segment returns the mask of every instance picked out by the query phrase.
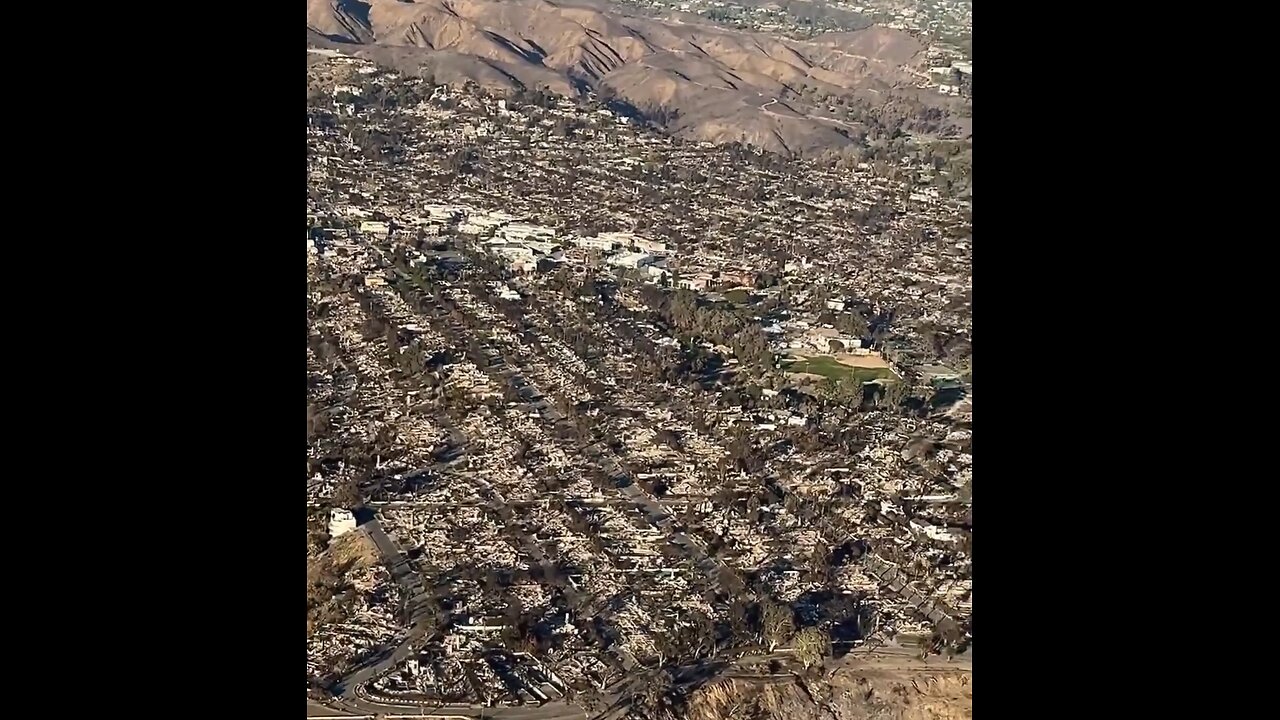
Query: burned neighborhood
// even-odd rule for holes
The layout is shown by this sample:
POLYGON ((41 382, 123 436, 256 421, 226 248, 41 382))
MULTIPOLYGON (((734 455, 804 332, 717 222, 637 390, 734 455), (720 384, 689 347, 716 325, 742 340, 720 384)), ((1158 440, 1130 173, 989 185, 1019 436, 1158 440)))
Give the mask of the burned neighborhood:
POLYGON ((747 147, 672 139, 604 98, 568 100, 536 89, 498 95, 472 85, 450 87, 328 50, 308 53, 308 698, 355 715, 415 712, 522 717, 765 717, 730 708, 768 702, 825 703, 881 690, 875 678, 843 687, 840 672, 855 665, 936 668, 931 693, 963 693, 972 656, 971 237, 967 173, 934 148, 887 137, 860 156, 788 157, 747 147))

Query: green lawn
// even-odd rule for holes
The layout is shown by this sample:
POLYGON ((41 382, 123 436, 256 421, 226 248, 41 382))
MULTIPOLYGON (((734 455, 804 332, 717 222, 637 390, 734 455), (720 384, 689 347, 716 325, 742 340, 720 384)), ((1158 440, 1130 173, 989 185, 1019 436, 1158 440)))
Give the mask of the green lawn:
POLYGON ((744 305, 750 302, 751 296, 750 292, 739 287, 738 289, 730 290, 724 293, 724 297, 730 302, 739 305, 744 305))
POLYGON ((854 381, 862 384, 878 379, 894 379, 893 373, 888 368, 871 368, 853 367, 843 364, 828 356, 819 356, 799 361, 793 361, 785 365, 785 371, 796 373, 809 373, 829 378, 838 382, 847 381, 854 381))

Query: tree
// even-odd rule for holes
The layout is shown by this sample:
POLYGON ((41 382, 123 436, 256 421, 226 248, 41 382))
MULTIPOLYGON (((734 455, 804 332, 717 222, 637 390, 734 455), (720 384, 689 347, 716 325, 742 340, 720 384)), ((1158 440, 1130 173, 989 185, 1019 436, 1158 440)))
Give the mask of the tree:
POLYGON ((820 541, 815 543, 810 562, 811 579, 820 582, 825 582, 829 574, 831 559, 831 554, 830 549, 824 542, 820 541))
POLYGON ((328 437, 330 428, 330 417, 327 411, 314 405, 309 405, 308 410, 308 442, 328 437))
POLYGON ((335 490, 331 500, 332 504, 336 507, 351 509, 359 506, 362 502, 362 497, 359 489, 355 481, 350 478, 341 482, 335 490))
POLYGON ((642 717, 658 718, 670 714, 670 702, 669 695, 672 690, 671 676, 665 670, 659 670, 648 681, 643 683, 642 689, 633 695, 633 708, 638 709, 642 717))
POLYGON ((756 324, 748 327, 734 337, 732 348, 743 363, 753 368, 766 367, 772 364, 773 360, 768 347, 768 342, 761 327, 756 324))
POLYGON ((777 647, 786 643, 791 637, 794 631, 794 621, 793 614, 790 608, 776 603, 769 603, 764 606, 762 614, 761 630, 762 640, 766 645, 769 652, 773 652, 777 647))
POLYGON ((754 626, 752 619, 752 607, 748 602, 740 597, 735 597, 731 603, 729 611, 729 620, 734 642, 740 644, 748 641, 753 632, 754 626))
POLYGON ((895 381, 882 384, 884 391, 883 402, 884 406, 890 409, 895 409, 903 400, 907 391, 907 387, 905 381, 895 381))
POLYGON ((797 634, 794 641, 796 657, 803 667, 807 669, 822 662, 824 658, 830 655, 830 641, 828 635, 817 627, 807 627, 797 634))
POLYGON ((925 659, 936 651, 936 645, 937 641, 936 632, 929 635, 922 635, 917 639, 919 658, 925 659))
POLYGON ((855 311, 842 314, 837 318, 836 326, 841 332, 851 337, 858 338, 865 336, 868 330, 868 323, 866 318, 859 312, 855 311))
POLYGON ((687 616, 685 624, 679 629, 677 637, 679 655, 677 659, 683 661, 701 659, 707 657, 715 651, 715 626, 711 619, 700 611, 695 610, 687 616))
POLYGON ((668 428, 660 428, 657 432, 655 437, 656 441, 664 444, 673 450, 678 451, 682 450, 682 444, 678 435, 673 431, 668 428))
POLYGON ((552 129, 552 134, 558 137, 567 137, 573 135, 577 124, 577 122, 564 117, 559 117, 555 122, 552 129))
POLYGON ((468 173, 473 171, 476 163, 480 159, 480 154, 477 148, 473 147, 466 147, 456 151, 446 159, 445 166, 446 170, 455 175, 468 173))

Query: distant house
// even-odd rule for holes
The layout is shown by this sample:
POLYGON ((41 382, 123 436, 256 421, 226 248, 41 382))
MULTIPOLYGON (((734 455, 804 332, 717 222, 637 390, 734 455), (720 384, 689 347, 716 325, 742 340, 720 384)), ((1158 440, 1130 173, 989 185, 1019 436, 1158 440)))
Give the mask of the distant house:
POLYGON ((508 627, 508 623, 504 618, 497 616, 472 615, 456 622, 454 626, 456 630, 464 632, 479 633, 487 633, 500 631, 508 627))
POLYGON ((720 274, 720 280, 724 283, 733 284, 743 286, 754 286, 757 278, 756 273, 748 270, 733 270, 731 271, 722 271, 720 274))
POLYGON ((350 510, 339 508, 334 508, 331 512, 330 520, 328 528, 328 532, 331 538, 337 538, 356 530, 357 526, 355 516, 350 510))
POLYGON ((711 278, 707 275, 698 275, 690 277, 682 277, 677 282, 677 288, 699 291, 705 290, 709 285, 711 278))
POLYGON ((647 265, 644 269, 649 276, 654 279, 659 279, 670 274, 665 268, 654 265, 647 265))
MULTIPOLYGON (((812 328, 804 336, 804 342, 818 352, 823 353, 832 352, 832 341, 840 342, 841 338, 841 333, 833 328, 812 328)), ((842 342, 840 348, 844 347, 842 342)))
POLYGON ((961 378, 959 373, 947 367, 940 365, 927 365, 920 368, 920 374, 922 381, 928 384, 935 384, 943 382, 952 382, 957 381, 961 378))
POLYGON ((909 350, 893 342, 885 342, 882 353, 885 358, 893 363, 901 363, 906 360, 910 359, 911 354, 909 350))
POLYGON ((552 228, 526 223, 510 223, 501 227, 497 235, 509 241, 518 242, 529 240, 533 241, 546 242, 555 241, 556 231, 552 228))
POLYGON ((514 220, 513 216, 501 211, 486 213, 473 213, 467 218, 467 222, 459 227, 459 231, 471 234, 484 234, 492 231, 514 220))
POLYGON ((509 268, 514 272, 521 274, 530 274, 535 273, 538 269, 538 263, 534 260, 523 258, 515 258, 509 264, 509 268))
POLYGON ((463 210, 457 206, 443 205, 428 205, 423 208, 427 213, 430 219, 437 222, 450 222, 457 218, 463 210))
POLYGON ((505 244, 489 244, 485 247, 491 252, 515 260, 527 260, 532 261, 534 257, 534 253, 533 249, 521 245, 505 244))
POLYGON ((575 237, 570 241, 576 246, 586 249, 604 251, 611 251, 620 244, 616 237, 616 233, 602 233, 593 237, 575 237))
POLYGON ((359 231, 363 234, 367 234, 384 237, 389 236, 390 229, 387 222, 379 221, 362 221, 359 227, 359 231))
POLYGON ((608 232, 602 232, 597 234, 597 238, 613 242, 615 246, 622 247, 633 247, 641 239, 632 232, 624 231, 610 231, 608 232))
POLYGON ((929 538, 933 540, 945 543, 953 543, 957 542, 958 538, 954 531, 945 528, 941 528, 927 523, 921 523, 914 520, 910 520, 909 525, 912 529, 925 535, 929 538))
POLYGON ((653 256, 647 253, 631 252, 625 252, 608 258, 607 263, 611 266, 636 269, 651 264, 654 260, 653 256))
POLYGON ((668 247, 666 242, 658 240, 652 240, 644 238, 636 238, 633 244, 639 251, 652 254, 662 254, 668 252, 668 247))

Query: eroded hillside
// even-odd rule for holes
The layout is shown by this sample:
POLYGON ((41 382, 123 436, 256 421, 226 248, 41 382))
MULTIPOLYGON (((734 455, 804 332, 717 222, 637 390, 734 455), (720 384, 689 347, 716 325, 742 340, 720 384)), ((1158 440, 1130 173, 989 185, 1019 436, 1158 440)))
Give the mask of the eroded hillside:
POLYGON ((601 5, 553 3, 542 0, 367 0, 308 0, 309 41, 359 45, 357 53, 408 72, 430 74, 440 82, 459 83, 469 80, 491 89, 544 87, 566 96, 592 91, 617 98, 650 115, 660 110, 669 130, 682 137, 715 142, 742 142, 779 152, 802 153, 842 147, 861 140, 867 129, 846 111, 852 102, 875 106, 907 102, 935 108, 942 124, 951 120, 949 131, 967 134, 966 120, 950 117, 958 103, 911 85, 924 46, 907 34, 882 27, 821 36, 807 43, 707 25, 628 16, 623 9, 601 5))

